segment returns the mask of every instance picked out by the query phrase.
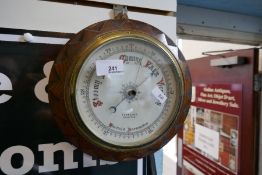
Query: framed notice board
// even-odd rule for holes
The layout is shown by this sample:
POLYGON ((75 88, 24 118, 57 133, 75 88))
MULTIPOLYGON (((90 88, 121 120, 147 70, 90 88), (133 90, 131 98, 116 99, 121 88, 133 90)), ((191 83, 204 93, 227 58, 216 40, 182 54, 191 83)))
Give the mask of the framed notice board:
POLYGON ((41 37, 36 37, 36 40, 43 43, 35 43, 19 42, 24 33, 29 32, 23 30, 13 30, 1 29, 1 38, 13 41, 0 41, 0 136, 1 140, 0 145, 0 174, 16 175, 28 174, 33 175, 37 174, 64 175, 71 175, 75 174, 80 175, 147 175, 152 173, 150 167, 146 164, 151 164, 152 160, 148 158, 125 162, 111 162, 98 159, 90 156, 84 153, 68 142, 56 125, 48 104, 46 88, 50 71, 54 60, 59 51, 62 47, 63 43, 57 44, 62 38, 71 36, 74 34, 61 34, 33 31, 30 32, 41 37), (44 43, 48 41, 52 43, 44 43))
POLYGON ((240 50, 220 55, 210 56, 203 58, 196 59, 188 61, 189 68, 191 72, 193 85, 192 90, 191 108, 187 118, 184 124, 184 128, 179 132, 178 139, 178 161, 177 174, 188 175, 204 175, 209 174, 216 175, 244 175, 248 174, 253 175, 257 173, 258 138, 257 138, 259 118, 257 110, 258 106, 259 98, 258 92, 254 92, 254 76, 258 71, 258 49, 249 49, 247 50, 240 50), (232 59, 239 60, 238 64, 228 64, 232 59), (212 66, 214 62, 219 63, 212 66))

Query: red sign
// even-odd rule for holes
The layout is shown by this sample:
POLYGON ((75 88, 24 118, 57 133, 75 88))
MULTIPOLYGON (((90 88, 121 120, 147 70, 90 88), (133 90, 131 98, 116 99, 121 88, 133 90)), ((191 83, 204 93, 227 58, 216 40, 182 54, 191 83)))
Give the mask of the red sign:
POLYGON ((183 157, 182 164, 183 162, 182 174, 187 175, 195 174, 198 175, 216 174, 223 175, 232 175, 237 174, 239 161, 239 131, 242 101, 242 84, 200 84, 196 86, 193 86, 192 95, 192 105, 189 113, 184 125, 183 136, 183 157))

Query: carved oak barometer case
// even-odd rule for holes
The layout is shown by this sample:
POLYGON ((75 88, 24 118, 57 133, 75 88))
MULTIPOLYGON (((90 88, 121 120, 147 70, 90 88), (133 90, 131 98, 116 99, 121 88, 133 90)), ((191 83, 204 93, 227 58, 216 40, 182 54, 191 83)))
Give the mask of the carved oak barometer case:
POLYGON ((115 161, 137 159, 154 152, 166 144, 176 133, 180 129, 187 114, 191 97, 191 79, 184 58, 175 44, 162 32, 149 24, 124 18, 99 22, 84 29, 74 36, 64 47, 56 59, 50 75, 48 89, 50 105, 56 121, 64 134, 73 144, 89 154, 107 160, 115 161))

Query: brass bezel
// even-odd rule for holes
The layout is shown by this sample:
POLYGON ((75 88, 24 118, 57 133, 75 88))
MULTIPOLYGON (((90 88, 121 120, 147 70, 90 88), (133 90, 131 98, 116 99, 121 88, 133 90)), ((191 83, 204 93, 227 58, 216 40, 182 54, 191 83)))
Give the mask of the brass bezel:
MULTIPOLYGON (((180 80, 184 80, 183 74, 180 66, 175 55, 173 54, 167 46, 155 38, 145 33, 136 31, 124 30, 116 31, 109 32, 99 36, 87 45, 86 45, 84 50, 73 58, 71 59, 77 60, 73 64, 68 72, 68 74, 65 85, 65 94, 64 92, 66 108, 69 114, 69 118, 74 126, 86 140, 88 142, 93 142, 99 147, 120 152, 124 150, 139 150, 140 147, 146 147, 151 144, 158 138, 167 131, 169 127, 170 127, 175 123, 177 118, 173 119, 170 117, 169 125, 165 125, 166 130, 161 130, 161 134, 159 134, 151 141, 143 145, 135 146, 118 146, 104 141, 100 138, 93 134, 88 128, 82 121, 79 113, 77 109, 75 98, 75 91, 76 81, 80 70, 82 66, 85 61, 94 50, 102 45, 115 40, 124 38, 135 39, 141 39, 145 41, 149 42, 158 47, 166 54, 177 70, 178 75, 180 80)), ((182 92, 176 98, 183 99, 184 89, 184 83, 179 81, 179 87, 178 89, 182 92)), ((173 115, 176 116, 180 109, 182 104, 178 104, 173 111, 173 115)))

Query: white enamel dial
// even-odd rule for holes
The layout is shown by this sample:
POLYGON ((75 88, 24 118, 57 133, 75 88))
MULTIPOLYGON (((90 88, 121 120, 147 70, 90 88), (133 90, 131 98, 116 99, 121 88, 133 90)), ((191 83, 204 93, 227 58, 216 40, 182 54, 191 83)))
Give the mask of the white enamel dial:
POLYGON ((164 133, 174 120, 175 103, 178 103, 179 95, 175 93, 181 87, 177 83, 180 77, 175 65, 176 64, 167 52, 160 47, 145 39, 137 37, 121 37, 123 38, 113 39, 108 41, 101 46, 95 49, 84 61, 77 75, 75 89, 75 101, 79 117, 86 128, 98 138, 107 143, 119 146, 129 146, 133 147, 145 144, 154 140, 164 133), (123 60, 123 65, 124 69, 122 74, 99 76, 96 75, 96 60, 123 60), (153 88, 158 88, 167 99, 161 102, 158 99, 157 94, 152 94, 153 88))

